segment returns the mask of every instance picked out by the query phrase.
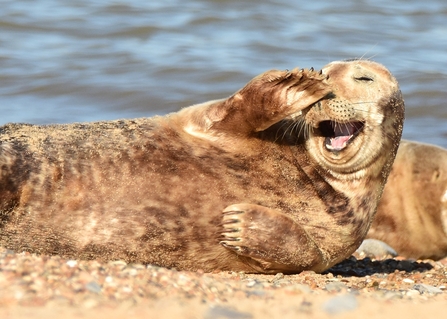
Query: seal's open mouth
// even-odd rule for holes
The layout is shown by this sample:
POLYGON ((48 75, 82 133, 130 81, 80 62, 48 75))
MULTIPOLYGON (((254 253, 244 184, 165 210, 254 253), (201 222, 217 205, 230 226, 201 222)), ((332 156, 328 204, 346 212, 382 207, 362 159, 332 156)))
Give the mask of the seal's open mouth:
POLYGON ((324 121, 319 124, 319 128, 325 138, 325 145, 328 150, 335 151, 340 151, 344 149, 359 133, 364 127, 364 123, 358 121, 354 122, 341 123, 333 121, 324 121))

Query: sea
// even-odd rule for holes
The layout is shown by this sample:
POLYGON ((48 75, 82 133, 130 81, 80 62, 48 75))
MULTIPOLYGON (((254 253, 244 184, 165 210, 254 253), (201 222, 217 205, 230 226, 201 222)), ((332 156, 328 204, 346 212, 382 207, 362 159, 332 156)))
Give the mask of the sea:
POLYGON ((319 69, 331 61, 355 58, 372 59, 385 65, 398 79, 406 104, 406 119, 404 129, 404 138, 447 147, 447 1, 443 0, 317 0, 307 1, 273 0, 265 1, 243 0, 42 0, 0 0, 0 125, 10 122, 22 122, 39 124, 79 122, 141 117, 166 114, 196 103, 229 96, 258 74, 270 69, 314 68, 319 69))

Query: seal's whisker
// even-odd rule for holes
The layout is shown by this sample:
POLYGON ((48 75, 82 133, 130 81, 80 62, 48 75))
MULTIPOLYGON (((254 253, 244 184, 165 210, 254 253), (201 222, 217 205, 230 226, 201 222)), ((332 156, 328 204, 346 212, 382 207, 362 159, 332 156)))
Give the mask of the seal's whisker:
POLYGON ((310 136, 311 130, 313 133, 313 128, 314 130, 313 126, 309 125, 306 125, 306 129, 304 135, 305 135, 305 139, 308 139, 310 136))
POLYGON ((293 125, 293 127, 291 133, 295 135, 295 136, 300 136, 302 128, 305 122, 302 120, 298 121, 296 121, 293 125), (295 131, 295 134, 294 133, 295 131))
MULTIPOLYGON (((302 125, 303 127, 304 121, 302 119, 300 120, 295 122, 294 125, 293 130, 297 132, 298 132, 298 136, 299 136, 301 129, 302 125)), ((292 132, 293 134, 293 131, 292 132)))
POLYGON ((369 110, 366 110, 355 108, 351 108, 354 110, 358 112, 363 112, 368 114, 372 114, 375 115, 380 113, 369 110))
POLYGON ((394 136, 385 132, 383 132, 383 135, 387 137, 388 138, 392 139, 396 139, 396 136, 394 136))
POLYGON ((344 122, 346 123, 343 123, 345 127, 346 131, 350 131, 350 127, 351 129, 354 125, 353 124, 349 122, 344 122))
POLYGON ((275 142, 279 140, 284 140, 286 137, 290 128, 293 124, 289 123, 292 121, 287 121, 286 119, 278 129, 275 136, 275 142), (281 132, 282 132, 282 135, 280 136, 277 135, 281 132), (284 126, 286 126, 285 129, 284 128, 283 130, 284 126))
POLYGON ((298 135, 298 136, 302 136, 300 135, 303 134, 305 139, 307 139, 306 131, 308 130, 308 126, 310 126, 305 122, 304 118, 301 124, 300 122, 300 129, 298 135))
POLYGON ((373 55, 372 55, 365 59, 370 60, 371 60, 379 54, 375 54, 373 55))
POLYGON ((306 125, 307 125, 305 120, 303 117, 299 117, 293 120, 286 120, 282 123, 280 125, 275 134, 275 138, 274 140, 275 142, 279 140, 287 140, 289 136, 290 137, 295 140, 301 137, 306 134, 306 125))
POLYGON ((361 104, 373 103, 377 103, 377 101, 362 101, 360 102, 349 103, 352 105, 361 104))
POLYGON ((281 120, 281 124, 280 126, 276 132, 274 142, 276 142, 280 139, 283 139, 285 135, 285 134, 284 132, 281 138, 279 135, 279 134, 283 129, 287 124, 288 126, 288 121, 284 120, 282 122, 281 120))
POLYGON ((294 135, 293 134, 296 128, 296 122, 292 123, 289 127, 290 131, 290 135, 294 135))
POLYGON ((359 60, 369 60, 376 56, 378 54, 375 54, 369 57, 370 58, 365 58, 366 55, 378 45, 378 43, 375 43, 373 46, 360 57, 359 60))

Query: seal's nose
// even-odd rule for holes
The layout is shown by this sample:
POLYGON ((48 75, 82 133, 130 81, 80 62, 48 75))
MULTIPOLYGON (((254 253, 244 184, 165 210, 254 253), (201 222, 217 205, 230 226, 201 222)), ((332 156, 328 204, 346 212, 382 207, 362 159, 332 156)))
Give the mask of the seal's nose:
POLYGON ((335 93, 331 92, 329 93, 322 98, 322 100, 328 99, 332 99, 336 98, 336 97, 335 93))

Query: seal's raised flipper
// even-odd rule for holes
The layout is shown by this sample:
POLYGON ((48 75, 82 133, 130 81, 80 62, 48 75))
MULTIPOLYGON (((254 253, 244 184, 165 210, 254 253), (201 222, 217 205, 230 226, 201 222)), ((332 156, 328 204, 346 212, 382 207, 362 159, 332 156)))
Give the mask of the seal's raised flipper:
POLYGON ((233 251, 240 256, 248 257, 247 261, 254 270, 264 272, 296 272, 306 269, 311 269, 314 267, 320 267, 324 262, 324 258, 319 248, 312 240, 303 228, 289 217, 279 212, 260 205, 248 204, 236 204, 228 207, 223 211, 223 229, 220 243, 225 247, 233 251))
POLYGON ((228 99, 217 101, 209 106, 206 112, 207 122, 212 123, 209 128, 219 131, 230 131, 233 133, 245 133, 258 132, 266 129, 281 120, 289 116, 297 113, 321 99, 330 93, 331 89, 326 81, 328 76, 316 71, 312 69, 295 69, 291 71, 270 70, 254 78, 240 90, 230 97, 228 99))

